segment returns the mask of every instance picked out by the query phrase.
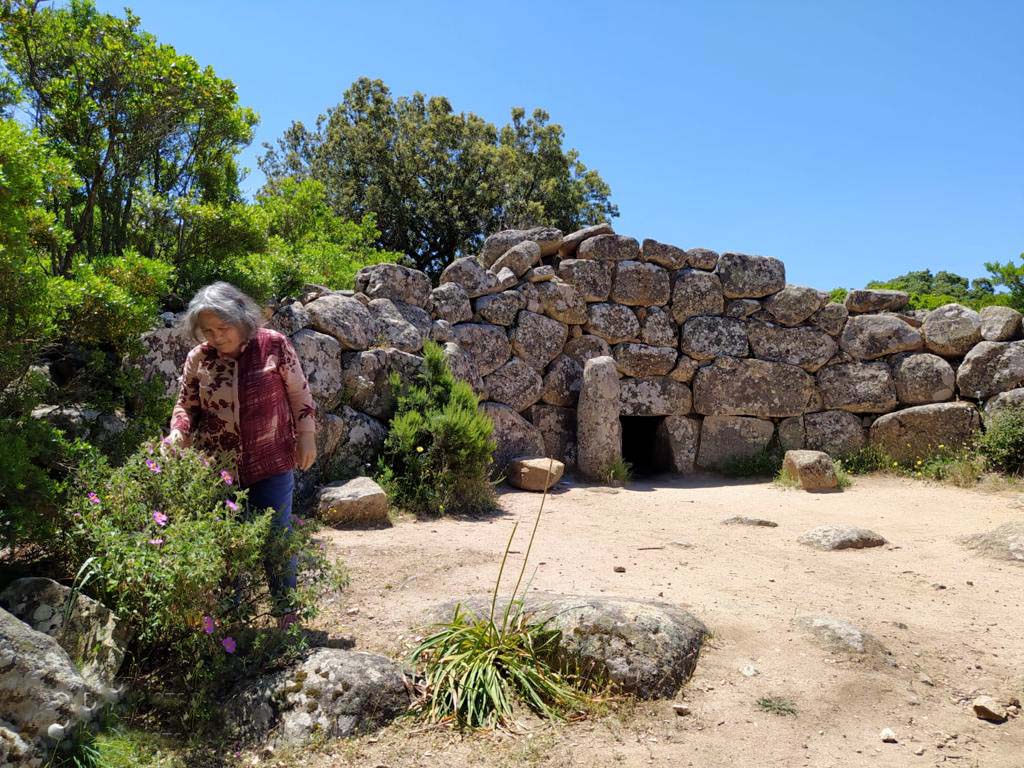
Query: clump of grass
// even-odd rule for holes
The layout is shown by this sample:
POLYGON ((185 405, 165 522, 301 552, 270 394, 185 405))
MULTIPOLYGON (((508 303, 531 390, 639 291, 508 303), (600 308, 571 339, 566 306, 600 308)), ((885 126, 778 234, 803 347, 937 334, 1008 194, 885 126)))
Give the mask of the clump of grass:
POLYGON ((777 477, 782 468, 783 456, 777 449, 764 449, 758 453, 751 456, 730 458, 722 468, 722 472, 727 476, 739 478, 754 477, 777 477))
POLYGON ((795 704, 792 700, 782 697, 770 696, 759 698, 756 702, 757 706, 763 711, 778 715, 787 716, 797 716, 797 710, 795 704))
POLYGON ((833 462, 833 466, 837 481, 837 487, 841 490, 848 488, 852 483, 852 479, 850 475, 846 470, 842 461, 836 458, 833 462))
POLYGON ((456 606, 453 617, 413 650, 412 661, 424 665, 424 695, 415 707, 419 717, 433 723, 453 721, 461 728, 516 727, 514 708, 518 702, 542 717, 559 720, 565 713, 582 709, 591 701, 582 678, 566 670, 559 653, 561 632, 548 626, 549 621, 534 621, 518 595, 547 495, 544 491, 519 575, 508 604, 500 616, 496 616, 497 599, 504 569, 518 525, 514 526, 506 546, 493 592, 489 616, 479 619, 456 606))
POLYGON ((798 488, 800 484, 798 479, 784 467, 782 467, 777 472, 773 480, 774 484, 789 489, 798 488))
POLYGON ((610 484, 627 484, 632 478, 632 465, 624 460, 620 457, 610 464, 605 470, 602 476, 603 481, 610 484))
POLYGON ((959 487, 975 487, 985 471, 985 459, 966 448, 954 451, 944 450, 934 455, 916 461, 913 467, 907 467, 907 473, 915 477, 947 482, 959 487))
POLYGON ((868 445, 860 449, 842 456, 841 460, 844 471, 852 475, 859 475, 882 471, 891 471, 894 464, 893 460, 876 445, 868 445))

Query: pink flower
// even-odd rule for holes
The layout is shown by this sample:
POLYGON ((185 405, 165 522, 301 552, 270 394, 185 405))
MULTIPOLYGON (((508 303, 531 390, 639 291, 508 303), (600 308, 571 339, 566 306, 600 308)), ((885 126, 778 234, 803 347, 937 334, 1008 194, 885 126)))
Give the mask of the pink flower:
POLYGON ((158 463, 151 459, 147 459, 145 463, 148 469, 155 474, 159 474, 162 470, 158 463))
POLYGON ((225 504, 231 511, 236 512, 238 511, 238 504, 233 501, 229 499, 225 501, 225 504))
POLYGON ((150 544, 157 547, 161 546, 165 543, 163 538, 152 538, 147 542, 150 544))
POLYGON ((208 615, 204 615, 202 621, 202 625, 204 633, 208 635, 213 634, 215 630, 215 622, 212 616, 208 615))
POLYGON ((164 513, 159 510, 153 510, 152 517, 154 521, 158 526, 162 527, 166 526, 168 520, 168 516, 164 513))
POLYGON ((237 646, 236 642, 233 637, 228 636, 223 639, 221 643, 225 651, 229 654, 235 653, 237 646))
POLYGON ((233 484, 233 477, 227 470, 223 470, 220 472, 220 476, 224 483, 229 486, 233 484))
POLYGON ((153 448, 151 444, 146 444, 145 448, 148 455, 153 455, 153 448))
POLYGON ((89 492, 87 496, 89 503, 95 505, 100 505, 101 501, 100 497, 94 492, 89 492))
POLYGON ((293 516, 292 519, 293 523, 298 526, 302 526, 305 524, 305 520, 298 516, 293 516))

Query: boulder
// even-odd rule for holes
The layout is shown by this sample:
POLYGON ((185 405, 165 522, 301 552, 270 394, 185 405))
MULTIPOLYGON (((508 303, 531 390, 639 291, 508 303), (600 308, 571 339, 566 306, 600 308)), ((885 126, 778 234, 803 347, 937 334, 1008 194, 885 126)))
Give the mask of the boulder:
POLYGON ((504 473, 508 465, 513 459, 521 457, 536 457, 545 455, 545 447, 543 437, 537 428, 509 406, 493 402, 483 402, 479 407, 492 421, 494 425, 493 438, 496 444, 492 465, 492 474, 499 475, 504 473))
POLYGON ((544 381, 537 371, 514 355, 510 360, 493 372, 483 378, 483 383, 489 399, 507 405, 521 412, 539 400, 544 389, 544 381))
POLYGON ((473 362, 480 376, 486 376, 501 366, 511 357, 512 349, 504 329, 495 325, 480 323, 462 323, 452 326, 452 332, 456 341, 473 362))
POLYGON ((652 239, 644 239, 641 246, 641 257, 643 261, 651 263, 672 271, 684 268, 690 264, 686 251, 675 246, 661 243, 652 239))
POLYGON ((439 344, 444 344, 453 340, 453 336, 451 323, 445 320, 437 319, 432 322, 429 336, 431 340, 439 344))
POLYGON ((500 293, 492 294, 478 298, 475 302, 475 309, 480 321, 502 326, 510 326, 514 324, 519 311, 526 307, 526 299, 521 291, 513 290, 508 290, 500 293))
POLYGON ((694 408, 700 414, 722 416, 756 416, 762 418, 781 418, 800 415, 807 410, 815 394, 814 381, 806 372, 795 366, 765 361, 722 357, 698 370, 694 378, 694 408))
POLYGON ((520 458, 512 461, 507 470, 507 482, 512 486, 523 490, 541 492, 549 489, 561 479, 564 473, 565 465, 556 459, 543 457, 544 458, 520 458))
POLYGON ((558 269, 558 275, 565 282, 575 287, 580 297, 587 302, 599 302, 606 301, 610 295, 615 268, 615 262, 599 261, 588 259, 567 259, 560 262, 558 269))
POLYGON ((678 355, 674 347, 661 347, 632 343, 625 343, 614 346, 614 356, 620 372, 625 376, 642 377, 663 376, 672 371, 675 366, 678 355))
POLYGON ((519 315, 516 325, 510 333, 511 347, 519 357, 537 370, 541 370, 557 356, 561 353, 568 336, 568 329, 565 324, 543 315, 524 310, 519 315))
POLYGON ((770 296, 764 303, 765 308, 775 321, 784 326, 796 326, 807 320, 827 303, 827 295, 814 289, 802 286, 787 285, 780 291, 770 296))
POLYGON ((799 483, 803 490, 811 491, 832 490, 838 488, 838 481, 831 457, 826 453, 814 450, 789 450, 785 452, 782 471, 791 478, 799 483))
POLYGON ((896 461, 906 462, 925 458, 937 452, 940 445, 946 448, 954 449, 968 444, 980 429, 981 421, 977 408, 971 403, 962 401, 915 406, 881 416, 870 427, 870 442, 896 461))
POLYGON ((545 448, 543 455, 556 458, 568 466, 574 466, 576 462, 576 409, 548 405, 536 404, 528 410, 529 421, 541 432, 545 448))
POLYGON ((562 241, 562 234, 560 230, 549 227, 537 227, 523 230, 519 229, 505 230, 493 234, 486 238, 481 251, 477 258, 480 264, 489 268, 512 248, 526 241, 531 241, 538 246, 541 256, 549 256, 559 251, 562 241))
POLYGON ((343 394, 348 405, 373 417, 386 420, 390 418, 395 406, 394 396, 390 384, 391 375, 396 373, 402 382, 409 383, 422 369, 423 361, 421 357, 393 349, 375 349, 362 352, 352 352, 341 354, 341 386, 338 391, 343 394))
POLYGON ((310 324, 310 316, 301 302, 295 301, 278 308, 267 323, 265 327, 287 336, 291 336, 310 324))
POLYGON ((854 362, 827 366, 817 372, 817 383, 822 395, 823 402, 825 409, 836 409, 859 413, 883 413, 893 410, 897 404, 895 386, 888 366, 883 362, 862 363, 854 362))
POLYGON ((678 343, 677 330, 672 320, 670 313, 660 307, 652 307, 647 310, 646 316, 642 324, 641 341, 645 344, 653 346, 676 347, 678 343))
POLYGON ((747 324, 743 321, 732 318, 712 316, 696 316, 684 321, 680 334, 680 350, 690 357, 702 362, 709 361, 721 356, 744 357, 748 354, 747 324))
POLYGON ((371 299, 389 299, 429 310, 431 306, 431 279, 423 272, 393 263, 365 266, 355 274, 354 286, 357 293, 362 293, 371 299))
POLYGON ((199 343, 181 323, 179 318, 172 319, 169 327, 156 328, 141 335, 140 340, 143 352, 139 360, 139 365, 146 381, 158 381, 163 385, 165 393, 168 397, 177 397, 180 377, 189 352, 199 343))
POLYGON ((388 500, 385 491, 369 477, 362 476, 346 481, 332 483, 323 487, 319 495, 317 510, 318 517, 327 524, 336 527, 378 525, 388 523, 388 500))
POLYGON ((783 451, 805 449, 805 429, 803 416, 796 416, 781 420, 777 425, 778 442, 783 451))
POLYGON ((336 338, 343 350, 366 350, 376 341, 378 331, 377 324, 367 307, 355 299, 331 293, 306 304, 306 309, 310 318, 310 328, 336 338))
POLYGON ((667 304, 672 293, 668 271, 655 264, 636 261, 618 261, 611 293, 611 300, 616 303, 633 306, 657 306, 667 304))
POLYGON ((591 237, 582 242, 577 251, 577 258, 607 261, 623 261, 627 260, 638 261, 640 257, 639 241, 631 237, 609 234, 591 237))
POLYGON ((640 334, 640 324, 632 310, 628 307, 610 303, 596 303, 588 305, 588 322, 584 329, 586 333, 600 337, 610 344, 635 340, 640 334))
POLYGON ((333 478, 354 476, 371 471, 376 464, 388 433, 387 427, 379 420, 346 405, 336 415, 339 438, 330 461, 330 469, 328 476, 333 478))
POLYGON ((687 249, 687 255, 689 266, 696 269, 710 271, 715 269, 720 258, 718 253, 712 250, 704 248, 687 249))
POLYGON ((1024 408, 1024 388, 1017 388, 996 395, 988 400, 985 404, 984 410, 986 421, 1002 411, 1019 409, 1024 408))
POLYGON ((774 432, 774 424, 770 421, 742 416, 707 416, 702 422, 697 463, 701 467, 709 469, 723 469, 731 460, 754 457, 768 448, 774 432))
POLYGON ((1015 520, 1003 524, 988 532, 969 536, 960 539, 960 543, 967 548, 980 554, 995 559, 1020 563, 1024 563, 1024 520, 1015 520))
POLYGON ((611 349, 608 343, 601 337, 588 334, 584 334, 576 338, 570 339, 564 347, 564 352, 582 365, 591 358, 611 355, 611 349))
POLYGON ((552 361, 547 368, 543 378, 543 388, 541 399, 546 403, 559 406, 574 406, 577 402, 582 381, 583 365, 575 359, 562 353, 552 361))
POLYGON ((691 412, 691 392, 687 385, 665 376, 645 378, 623 378, 621 382, 619 412, 624 416, 654 416, 685 415, 691 412))
POLYGON ((432 291, 432 308, 433 317, 454 324, 468 321, 472 319, 473 311, 468 294, 462 286, 454 282, 450 282, 440 285, 432 291))
POLYGON ((896 311, 901 310, 909 304, 909 297, 907 293, 900 291, 880 289, 859 289, 850 291, 847 295, 844 302, 846 308, 850 314, 869 313, 875 313, 885 311, 896 311))
POLYGON ((415 353, 419 352, 430 335, 432 322, 428 313, 420 307, 389 299, 372 299, 367 306, 371 315, 376 322, 377 332, 376 342, 398 349, 404 352, 415 353))
POLYGON ((334 337, 309 329, 304 329, 293 335, 291 341, 305 374, 311 394, 320 407, 327 410, 333 409, 341 400, 343 392, 341 357, 342 347, 334 337))
POLYGON ((866 443, 865 431, 860 417, 853 413, 841 410, 829 410, 816 413, 808 413, 803 417, 804 433, 804 447, 812 450, 821 451, 835 457, 843 457, 859 451, 866 443))
POLYGON ((701 423, 699 419, 676 415, 667 415, 658 425, 655 438, 655 455, 660 465, 667 467, 669 471, 681 474, 689 474, 694 473, 700 437, 701 423))
POLYGON ((741 319, 746 319, 758 312, 762 310, 762 304, 759 300, 753 299, 732 299, 726 303, 725 312, 726 317, 741 319))
POLYGON ((550 265, 540 265, 530 269, 526 274, 525 278, 528 282, 533 283, 545 282, 552 280, 557 276, 554 267, 550 265))
POLYGON ((560 322, 572 325, 584 325, 587 321, 587 304, 583 297, 572 284, 559 281, 550 281, 539 284, 537 288, 544 314, 560 322))
POLYGON ((892 374, 899 402, 904 405, 918 405, 946 401, 952 399, 955 391, 955 373, 949 363, 937 355, 926 353, 918 353, 895 356, 891 361, 892 374))
POLYGON ((467 256, 455 260, 444 269, 439 280, 441 285, 452 283, 460 285, 471 299, 500 290, 498 277, 483 266, 472 256, 467 256))
POLYGON ((968 353, 974 345, 981 341, 981 317, 978 312, 958 304, 950 303, 929 312, 920 329, 928 350, 937 354, 948 357, 961 357, 968 353))
POLYGON ((798 366, 811 373, 815 372, 829 361, 838 349, 835 341, 827 334, 814 328, 804 327, 797 328, 779 327, 768 323, 753 321, 747 325, 747 337, 754 356, 760 359, 798 366))
POLYGON ((848 622, 825 615, 802 616, 795 620, 796 625, 813 635, 827 650, 856 654, 887 654, 888 652, 876 638, 848 622))
POLYGON ((388 658, 375 654, 335 648, 314 648, 300 661, 247 684, 232 697, 224 708, 229 734, 244 743, 257 743, 272 737, 275 745, 306 745, 314 738, 336 739, 377 730, 408 710, 411 700, 403 670, 388 658))
POLYGON ((984 307, 980 312, 982 339, 989 341, 1010 341, 1020 337, 1022 328, 1022 316, 1020 312, 1009 307, 997 306, 984 307))
POLYGON ((101 443, 118 435, 126 429, 127 423, 121 412, 106 412, 77 403, 64 405, 41 405, 32 409, 31 414, 32 419, 44 421, 61 430, 70 438, 79 438, 96 443, 101 443))
POLYGON ((469 384, 477 395, 483 396, 486 394, 483 385, 483 381, 473 360, 462 348, 458 342, 445 342, 443 349, 446 362, 454 377, 469 384))
POLYGON ((798 537, 798 542, 816 549, 827 551, 868 548, 886 545, 887 541, 881 536, 869 530, 847 525, 830 525, 817 526, 798 537))
POLYGON ((996 342, 982 341, 967 353, 957 370, 957 386, 961 396, 979 399, 984 399, 1005 391, 1024 386, 1024 341, 1008 342, 996 342))
POLYGON ((759 298, 781 291, 785 286, 785 268, 783 263, 777 258, 731 253, 725 253, 719 257, 716 268, 716 273, 720 278, 724 294, 728 298, 759 298))
POLYGON ((849 318, 840 337, 840 347, 852 357, 861 360, 872 360, 896 353, 921 349, 923 342, 921 334, 900 318, 889 315, 862 315, 849 318))
POLYGON ((530 268, 539 263, 541 258, 541 249, 538 244, 530 240, 526 240, 511 247, 489 267, 489 271, 497 275, 504 269, 509 269, 514 273, 517 279, 522 278, 530 268))
POLYGON ((602 223, 580 229, 564 237, 557 253, 562 260, 572 258, 581 243, 587 239, 601 235, 613 235, 614 231, 609 223, 602 223))
POLYGON ((587 361, 584 366, 583 381, 577 411, 578 467, 583 476, 599 479, 613 463, 621 458, 620 392, 621 388, 615 360, 610 357, 598 357, 587 361))
POLYGON ((833 303, 829 303, 824 306, 810 318, 810 323, 832 336, 838 336, 842 333, 848 318, 848 311, 843 304, 833 303))
POLYGON ((673 319, 680 325, 693 316, 711 315, 720 315, 724 311, 725 303, 722 285, 718 275, 693 269, 688 269, 677 273, 672 289, 671 308, 673 319))

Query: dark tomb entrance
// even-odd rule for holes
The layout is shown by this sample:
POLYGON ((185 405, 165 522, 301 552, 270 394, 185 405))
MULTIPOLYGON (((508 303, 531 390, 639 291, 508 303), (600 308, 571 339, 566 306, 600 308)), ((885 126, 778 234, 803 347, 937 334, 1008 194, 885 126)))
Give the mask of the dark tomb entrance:
POLYGON ((622 459, 631 465, 633 475, 637 477, 653 475, 669 471, 668 458, 664 450, 659 450, 659 440, 658 429, 665 417, 620 416, 622 431, 622 459))

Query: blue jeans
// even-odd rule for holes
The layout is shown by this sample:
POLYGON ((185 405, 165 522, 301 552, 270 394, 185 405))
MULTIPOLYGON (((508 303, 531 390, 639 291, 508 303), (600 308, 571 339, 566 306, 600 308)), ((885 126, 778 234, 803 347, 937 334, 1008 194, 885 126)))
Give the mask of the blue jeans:
MULTIPOLYGON (((256 482, 244 489, 249 491, 245 514, 249 515, 269 508, 273 510, 272 527, 288 536, 292 529, 291 516, 294 486, 294 471, 288 471, 256 482)), ((271 594, 275 604, 275 613, 279 614, 288 612, 294 608, 291 598, 297 584, 297 558, 293 556, 284 564, 269 556, 264 562, 271 594)))

